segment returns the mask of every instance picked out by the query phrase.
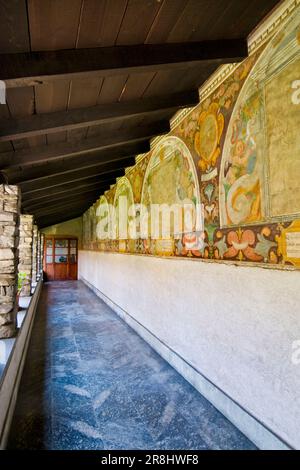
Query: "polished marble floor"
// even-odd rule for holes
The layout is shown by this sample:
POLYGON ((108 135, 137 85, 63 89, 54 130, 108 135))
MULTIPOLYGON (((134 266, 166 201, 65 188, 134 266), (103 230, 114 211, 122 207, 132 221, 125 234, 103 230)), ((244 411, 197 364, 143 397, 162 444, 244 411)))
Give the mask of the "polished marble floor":
POLYGON ((156 353, 104 303, 80 281, 44 283, 22 380, 9 442, 9 449, 198 449, 255 449, 254 445, 156 353))

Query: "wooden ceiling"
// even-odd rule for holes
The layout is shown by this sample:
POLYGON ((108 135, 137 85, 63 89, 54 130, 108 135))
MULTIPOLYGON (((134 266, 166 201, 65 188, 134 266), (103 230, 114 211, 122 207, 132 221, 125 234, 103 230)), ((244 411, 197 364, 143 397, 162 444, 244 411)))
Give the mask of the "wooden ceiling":
POLYGON ((169 132, 169 118, 180 108, 196 105, 198 101, 198 88, 223 63, 241 61, 247 54, 247 36, 278 2, 273 0, 13 0, 0 0, 0 79, 5 80, 7 87, 7 105, 0 105, 0 166, 2 181, 20 185, 22 192, 22 210, 35 216, 37 223, 41 227, 79 216, 120 176, 124 175, 124 168, 133 164, 135 155, 149 151, 149 138, 169 132))

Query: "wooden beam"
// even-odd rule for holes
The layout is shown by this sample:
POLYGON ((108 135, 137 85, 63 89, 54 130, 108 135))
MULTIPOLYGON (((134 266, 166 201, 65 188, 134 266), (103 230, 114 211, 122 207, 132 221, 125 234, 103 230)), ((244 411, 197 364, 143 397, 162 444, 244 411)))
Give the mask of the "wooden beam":
POLYGON ((135 159, 134 154, 143 153, 147 148, 149 151, 149 146, 145 147, 139 147, 144 150, 141 152, 129 152, 124 148, 121 154, 114 154, 109 157, 107 154, 105 160, 94 158, 95 159, 85 161, 84 157, 80 158, 78 162, 69 161, 65 162, 64 161, 55 163, 51 163, 44 165, 22 169, 14 173, 7 173, 9 182, 13 181, 15 184, 29 182, 36 180, 44 179, 53 176, 59 177, 60 175, 64 175, 74 171, 80 172, 86 174, 98 174, 100 169, 104 172, 108 169, 116 168, 117 169, 124 168, 127 166, 131 166, 135 164, 135 159))
POLYGON ((71 193, 65 193, 60 195, 56 197, 50 196, 41 200, 33 201, 30 203, 26 202, 22 204, 22 208, 28 212, 38 210, 38 209, 51 206, 53 204, 58 204, 63 203, 68 201, 81 200, 87 199, 91 197, 98 199, 102 193, 105 188, 99 188, 87 190, 80 192, 75 191, 71 193))
POLYGON ((65 208, 82 207, 88 207, 97 201, 97 196, 93 195, 94 196, 80 198, 71 200, 65 200, 67 201, 60 203, 62 204, 53 204, 42 207, 30 211, 27 212, 33 214, 36 216, 43 214, 49 214, 56 213, 65 209, 65 208))
POLYGON ((120 176, 120 170, 124 175, 124 168, 133 165, 136 160, 132 157, 118 161, 114 165, 110 164, 97 166, 81 170, 81 169, 53 175, 49 176, 45 176, 31 180, 23 181, 21 177, 18 181, 9 181, 9 184, 19 184, 22 191, 26 191, 43 188, 56 186, 70 182, 76 182, 90 178, 88 177, 93 177, 97 175, 101 175, 105 178, 111 177, 116 175, 120 176))
POLYGON ((28 209, 37 205, 46 203, 49 201, 61 199, 66 198, 71 196, 75 197, 78 195, 89 193, 93 191, 102 194, 106 190, 108 185, 113 183, 116 181, 112 179, 107 181, 106 185, 92 184, 83 186, 78 188, 74 186, 67 190, 61 190, 56 193, 52 194, 44 193, 43 196, 37 197, 30 195, 28 199, 23 196, 22 199, 22 207, 28 209))
POLYGON ((63 211, 76 209, 74 208, 82 208, 82 213, 96 201, 95 197, 90 199, 81 200, 77 201, 75 200, 59 206, 56 205, 47 207, 34 211, 33 214, 36 217, 48 215, 57 213, 61 213, 63 211))
POLYGON ((126 101, 106 104, 85 108, 49 113, 37 114, 30 116, 18 118, 0 119, 0 141, 18 140, 22 138, 64 131, 73 129, 98 125, 107 122, 111 122, 131 117, 140 116, 160 111, 163 112, 170 110, 170 113, 176 109, 184 107, 191 107, 197 105, 199 101, 199 94, 197 89, 184 92, 156 97, 145 98, 132 101, 126 101))
POLYGON ((7 87, 29 86, 36 85, 57 79, 63 79, 67 77, 71 79, 93 74, 104 76, 115 74, 127 74, 135 72, 148 72, 160 70, 169 70, 173 68, 182 68, 195 62, 215 61, 220 64, 224 63, 237 62, 245 58, 248 53, 247 38, 240 39, 229 39, 197 42, 150 44, 106 47, 83 49, 75 49, 9 54, 0 54, 0 60, 1 66, 0 79, 6 82, 7 87))
POLYGON ((72 166, 77 165, 80 160, 80 156, 83 161, 91 163, 100 159, 104 161, 106 157, 111 158, 113 155, 115 159, 118 153, 124 154, 122 150, 128 148, 131 154, 136 154, 141 153, 141 147, 149 148, 147 143, 141 143, 157 135, 162 135, 170 131, 170 125, 168 121, 161 121, 133 128, 126 128, 115 131, 111 131, 103 136, 84 140, 77 142, 65 142, 56 144, 39 146, 39 147, 0 154, 0 165, 3 170, 14 171, 18 170, 20 166, 24 167, 46 162, 57 162, 61 160, 72 159, 72 166))

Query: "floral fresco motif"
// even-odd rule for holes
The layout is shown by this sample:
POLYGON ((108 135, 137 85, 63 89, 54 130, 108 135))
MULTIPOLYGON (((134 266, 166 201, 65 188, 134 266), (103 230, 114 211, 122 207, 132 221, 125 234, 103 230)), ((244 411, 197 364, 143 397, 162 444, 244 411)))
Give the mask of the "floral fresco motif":
POLYGON ((217 230, 215 234, 215 240, 214 244, 215 250, 214 257, 217 259, 236 259, 240 261, 265 262, 271 262, 278 261, 276 256, 277 246, 276 240, 278 231, 278 227, 275 224, 272 228, 266 227, 255 227, 243 229, 239 228, 235 230, 228 230, 224 232, 221 230, 217 230))

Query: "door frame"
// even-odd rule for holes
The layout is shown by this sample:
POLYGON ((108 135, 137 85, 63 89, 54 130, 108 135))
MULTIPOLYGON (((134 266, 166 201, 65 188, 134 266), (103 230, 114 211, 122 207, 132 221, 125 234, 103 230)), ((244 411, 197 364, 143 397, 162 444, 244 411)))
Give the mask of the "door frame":
POLYGON ((50 281, 55 280, 78 280, 78 237, 74 236, 66 235, 44 235, 43 258, 43 269, 46 279, 48 275, 50 281), (68 254, 67 263, 55 263, 55 240, 68 240, 68 254), (55 269, 56 265, 62 265, 60 264, 66 265, 67 271, 67 275, 65 279, 60 279, 56 277, 55 269), (70 251, 71 247, 70 244, 71 240, 76 241, 76 263, 70 263, 70 251), (47 241, 52 240, 52 263, 47 263, 47 241), (75 275, 71 276, 70 269, 71 266, 75 266, 75 275), (51 266, 51 268, 47 272, 47 266, 51 266))

